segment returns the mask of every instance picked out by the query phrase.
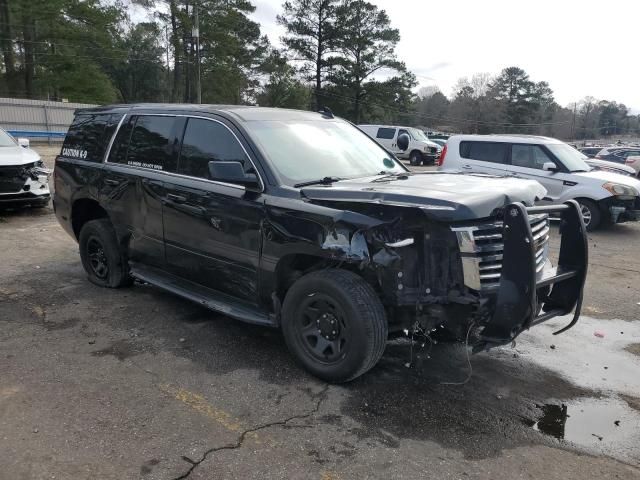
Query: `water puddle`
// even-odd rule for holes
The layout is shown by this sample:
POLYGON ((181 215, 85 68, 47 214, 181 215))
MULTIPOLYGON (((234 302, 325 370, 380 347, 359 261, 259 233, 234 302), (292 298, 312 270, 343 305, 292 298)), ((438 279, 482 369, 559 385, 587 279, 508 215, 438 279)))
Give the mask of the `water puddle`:
POLYGON ((551 333, 568 322, 568 317, 553 320, 535 327, 518 338, 516 350, 521 356, 537 364, 556 372, 576 385, 585 389, 623 394, 640 398, 640 384, 638 372, 640 372, 640 356, 634 353, 635 345, 640 343, 640 321, 601 320, 583 316, 574 328, 558 336, 551 333), (603 337, 595 336, 596 331, 603 337))
POLYGON ((640 465, 640 453, 637 448, 640 443, 640 412, 631 409, 625 401, 612 398, 597 399, 591 398, 562 403, 551 403, 537 406, 540 414, 535 420, 526 419, 524 423, 542 433, 564 441, 570 442, 596 454, 606 454, 635 465, 640 465))

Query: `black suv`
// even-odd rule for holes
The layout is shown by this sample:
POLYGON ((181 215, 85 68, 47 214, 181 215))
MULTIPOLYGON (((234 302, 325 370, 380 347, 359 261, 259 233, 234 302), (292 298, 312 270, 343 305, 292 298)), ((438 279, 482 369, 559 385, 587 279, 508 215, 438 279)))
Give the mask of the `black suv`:
POLYGON ((150 105, 111 106, 78 111, 56 162, 54 206, 59 222, 79 244, 82 263, 91 282, 106 287, 122 287, 139 279, 246 322, 281 328, 289 349, 310 372, 329 381, 348 381, 371 369, 381 357, 388 337, 406 332, 428 334, 435 328, 468 343, 476 351, 507 343, 533 325, 575 309, 573 325, 579 313, 587 267, 587 246, 584 226, 576 202, 541 208, 532 205, 545 191, 534 181, 438 172, 410 173, 399 161, 354 126, 326 111, 320 113, 238 106, 150 105), (557 269, 548 261, 549 211, 562 217, 562 241, 557 269))

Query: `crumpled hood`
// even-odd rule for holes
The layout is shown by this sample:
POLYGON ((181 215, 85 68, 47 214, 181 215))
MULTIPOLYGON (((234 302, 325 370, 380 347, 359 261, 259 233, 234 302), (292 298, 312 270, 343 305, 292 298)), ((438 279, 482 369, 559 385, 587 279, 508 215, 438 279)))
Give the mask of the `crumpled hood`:
POLYGON ((8 147, 0 147, 0 166, 15 166, 33 163, 40 160, 40 156, 34 151, 30 149, 17 146, 12 146, 8 147))
POLYGON ((493 176, 481 174, 471 174, 431 172, 381 180, 379 176, 340 181, 331 185, 306 187, 301 190, 303 196, 313 201, 359 202, 419 208, 427 215, 443 221, 462 221, 489 217, 497 209, 514 202, 521 202, 527 206, 532 206, 536 200, 546 197, 546 189, 536 181, 493 176))

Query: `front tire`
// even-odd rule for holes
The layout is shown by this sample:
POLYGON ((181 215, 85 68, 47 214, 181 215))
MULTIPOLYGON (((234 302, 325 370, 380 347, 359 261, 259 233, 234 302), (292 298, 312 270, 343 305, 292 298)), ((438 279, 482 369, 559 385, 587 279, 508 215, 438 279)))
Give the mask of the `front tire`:
POLYGON ((594 201, 586 199, 579 199, 578 202, 580 206, 583 219, 585 224, 586 230, 590 232, 596 230, 600 226, 602 218, 601 217, 601 212, 598 206, 594 201))
POLYGON ((423 162, 423 156, 420 151, 416 151, 415 150, 411 152, 409 160, 410 160, 410 165, 415 166, 421 165, 423 162))
POLYGON ((302 366, 314 375, 328 382, 337 383, 350 381, 370 370, 378 361, 384 352, 388 334, 388 326, 384 309, 373 288, 360 277, 349 271, 337 269, 328 269, 310 273, 297 280, 286 294, 282 312, 282 329, 287 346, 302 366))
POLYGON ((109 288, 118 288, 132 283, 126 258, 119 248, 115 232, 108 218, 88 221, 81 229, 79 237, 79 246, 82 263, 89 280, 96 285, 109 288))

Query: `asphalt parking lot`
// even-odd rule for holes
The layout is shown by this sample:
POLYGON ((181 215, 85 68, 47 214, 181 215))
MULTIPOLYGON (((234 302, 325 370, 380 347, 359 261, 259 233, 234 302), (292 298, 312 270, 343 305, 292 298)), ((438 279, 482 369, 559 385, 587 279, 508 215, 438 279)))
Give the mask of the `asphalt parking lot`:
POLYGON ((267 479, 436 478, 440 479, 589 478, 640 478, 640 225, 623 224, 590 235, 590 268, 581 322, 560 337, 551 334, 568 319, 556 319, 521 336, 516 344, 471 357, 469 365, 462 345, 415 346, 412 357, 407 341, 390 343, 378 367, 350 384, 336 386, 323 384, 295 365, 277 331, 241 324, 144 284, 121 290, 100 289, 86 281, 75 242, 59 227, 51 209, 0 213, 0 479, 208 479, 212 478, 267 479))

